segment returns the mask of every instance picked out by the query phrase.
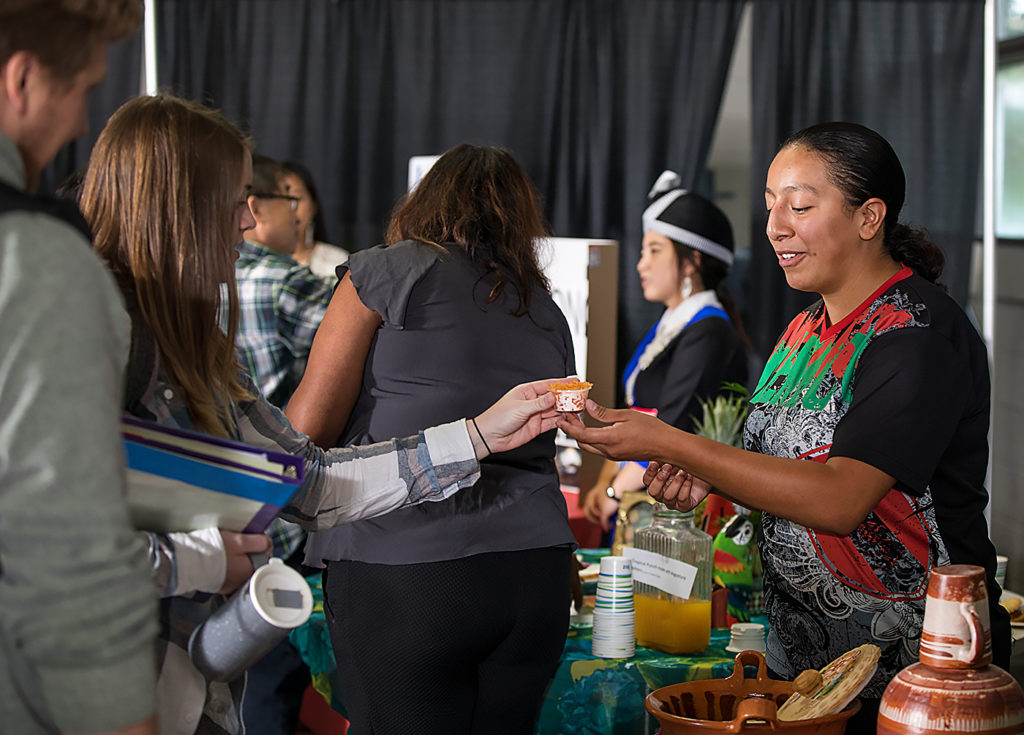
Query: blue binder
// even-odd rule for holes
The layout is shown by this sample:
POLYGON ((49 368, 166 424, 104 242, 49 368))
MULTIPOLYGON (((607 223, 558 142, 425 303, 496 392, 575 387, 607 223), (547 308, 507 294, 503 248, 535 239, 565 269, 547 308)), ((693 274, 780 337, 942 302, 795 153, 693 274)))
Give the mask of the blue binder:
POLYGON ((171 428, 125 416, 122 422, 128 484, 128 505, 137 528, 158 532, 185 531, 214 526, 227 530, 250 533, 262 532, 278 512, 294 495, 304 478, 304 460, 298 456, 259 448, 194 432, 171 428))

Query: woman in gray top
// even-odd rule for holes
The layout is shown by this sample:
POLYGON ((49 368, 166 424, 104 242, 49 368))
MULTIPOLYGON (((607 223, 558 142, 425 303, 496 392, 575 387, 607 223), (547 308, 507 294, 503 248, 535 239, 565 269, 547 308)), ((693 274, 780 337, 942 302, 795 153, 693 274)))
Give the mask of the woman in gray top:
MULTIPOLYGON (((325 567, 325 605, 342 686, 342 697, 357 733, 530 733, 541 698, 560 656, 567 627, 572 538, 553 460, 555 435, 550 431, 515 451, 482 463, 480 481, 457 497, 426 507, 402 509, 341 529, 313 534, 307 544, 307 563, 325 567)), ((385 245, 352 254, 316 339, 304 379, 286 410, 291 421, 323 446, 369 443, 407 427, 439 422, 490 402, 513 384, 551 374, 576 372, 570 332, 537 264, 535 242, 547 234, 535 188, 508 151, 462 144, 446 153, 393 212, 385 245)))

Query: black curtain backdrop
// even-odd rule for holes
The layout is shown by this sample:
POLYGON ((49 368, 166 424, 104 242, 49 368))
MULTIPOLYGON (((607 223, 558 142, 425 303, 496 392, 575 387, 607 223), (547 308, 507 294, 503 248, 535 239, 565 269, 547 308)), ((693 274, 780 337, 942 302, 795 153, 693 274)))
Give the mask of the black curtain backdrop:
POLYGON ((517 156, 540 189, 556 236, 615 238, 620 241, 619 368, 661 309, 643 300, 635 273, 646 193, 661 170, 673 167, 694 187, 706 163, 744 1, 738 0, 222 0, 211 4, 186 0, 161 0, 157 6, 158 60, 161 87, 219 108, 253 135, 258 151, 276 158, 301 160, 311 169, 323 199, 329 238, 352 251, 379 243, 388 214, 406 188, 410 156, 436 154, 462 142, 505 146, 517 156))
POLYGON ((120 105, 138 94, 141 88, 141 70, 143 50, 143 35, 141 28, 131 36, 108 46, 107 59, 107 77, 90 95, 88 111, 89 128, 86 134, 65 146, 48 166, 41 172, 39 188, 43 192, 51 194, 75 171, 84 171, 94 144, 109 117, 120 105))
POLYGON ((763 357, 768 354, 786 323, 813 298, 788 287, 765 236, 766 219, 763 197, 765 175, 779 144, 792 133, 814 123, 844 119, 869 126, 887 138, 899 155, 907 176, 907 198, 900 220, 926 229, 947 257, 942 281, 961 305, 967 304, 970 249, 975 236, 982 149, 984 2, 973 0, 754 0, 752 59, 752 115, 754 119, 751 162, 752 242, 750 289, 748 296, 751 335, 763 357))
MULTIPOLYGON (((252 134, 261 153, 301 160, 311 168, 321 189, 331 240, 354 250, 378 243, 389 211, 405 189, 409 156, 440 153, 460 141, 504 145, 519 157, 544 194, 547 214, 557 235, 615 238, 620 241, 619 368, 661 307, 643 302, 634 268, 641 237, 639 218, 647 189, 662 168, 675 168, 692 187, 710 195, 704 170, 743 0, 413 0, 162 0, 157 4, 158 62, 161 87, 220 108, 252 134)), ((948 256, 944 280, 959 303, 966 303, 970 250, 976 222, 982 116, 983 1, 977 0, 753 0, 752 96, 752 256, 739 298, 750 333, 763 358, 784 325, 811 297, 788 288, 766 242, 762 192, 765 173, 779 143, 790 133, 813 122, 846 118, 875 128, 892 142, 909 176, 904 221, 926 227, 948 256)), ((64 149, 42 176, 42 191, 53 191, 67 175, 86 164, 94 140, 111 112, 140 89, 142 31, 109 48, 108 77, 90 101, 90 133, 64 149)))

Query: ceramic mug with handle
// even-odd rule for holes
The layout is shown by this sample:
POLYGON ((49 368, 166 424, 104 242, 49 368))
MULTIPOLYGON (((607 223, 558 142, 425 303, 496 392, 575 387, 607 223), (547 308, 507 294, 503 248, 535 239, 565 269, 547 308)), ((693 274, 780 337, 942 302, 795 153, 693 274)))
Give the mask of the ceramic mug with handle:
POLYGON ((930 666, 941 668, 970 668, 987 665, 992 661, 991 637, 985 571, 981 567, 969 565, 951 565, 933 568, 930 575, 920 648, 920 661, 930 666))

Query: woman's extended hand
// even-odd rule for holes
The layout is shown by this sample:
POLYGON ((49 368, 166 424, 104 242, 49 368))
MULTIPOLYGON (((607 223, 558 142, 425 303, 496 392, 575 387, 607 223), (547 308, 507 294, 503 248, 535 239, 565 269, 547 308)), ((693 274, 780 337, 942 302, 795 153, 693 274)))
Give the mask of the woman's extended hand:
POLYGON ((224 584, 219 591, 222 594, 229 594, 239 588, 247 581, 254 571, 253 562, 249 555, 255 553, 269 554, 272 545, 269 537, 263 534, 245 534, 221 530, 226 558, 226 567, 224 584))
POLYGON ((560 414, 557 424, 567 435, 577 440, 580 446, 588 451, 616 460, 642 460, 657 459, 656 447, 666 434, 676 430, 650 415, 629 409, 614 410, 606 408, 588 399, 586 404, 588 414, 606 425, 597 427, 586 427, 574 414, 560 414))
POLYGON ((669 464, 661 464, 653 460, 648 466, 643 477, 643 482, 651 496, 663 503, 671 509, 682 511, 690 511, 710 493, 711 485, 682 469, 669 464))
POLYGON ((547 385, 562 378, 552 378, 518 385, 473 420, 479 430, 480 436, 469 426, 468 430, 479 460, 488 455, 488 451, 496 453, 517 448, 542 433, 555 429, 559 414, 554 409, 555 396, 548 391, 547 385))

